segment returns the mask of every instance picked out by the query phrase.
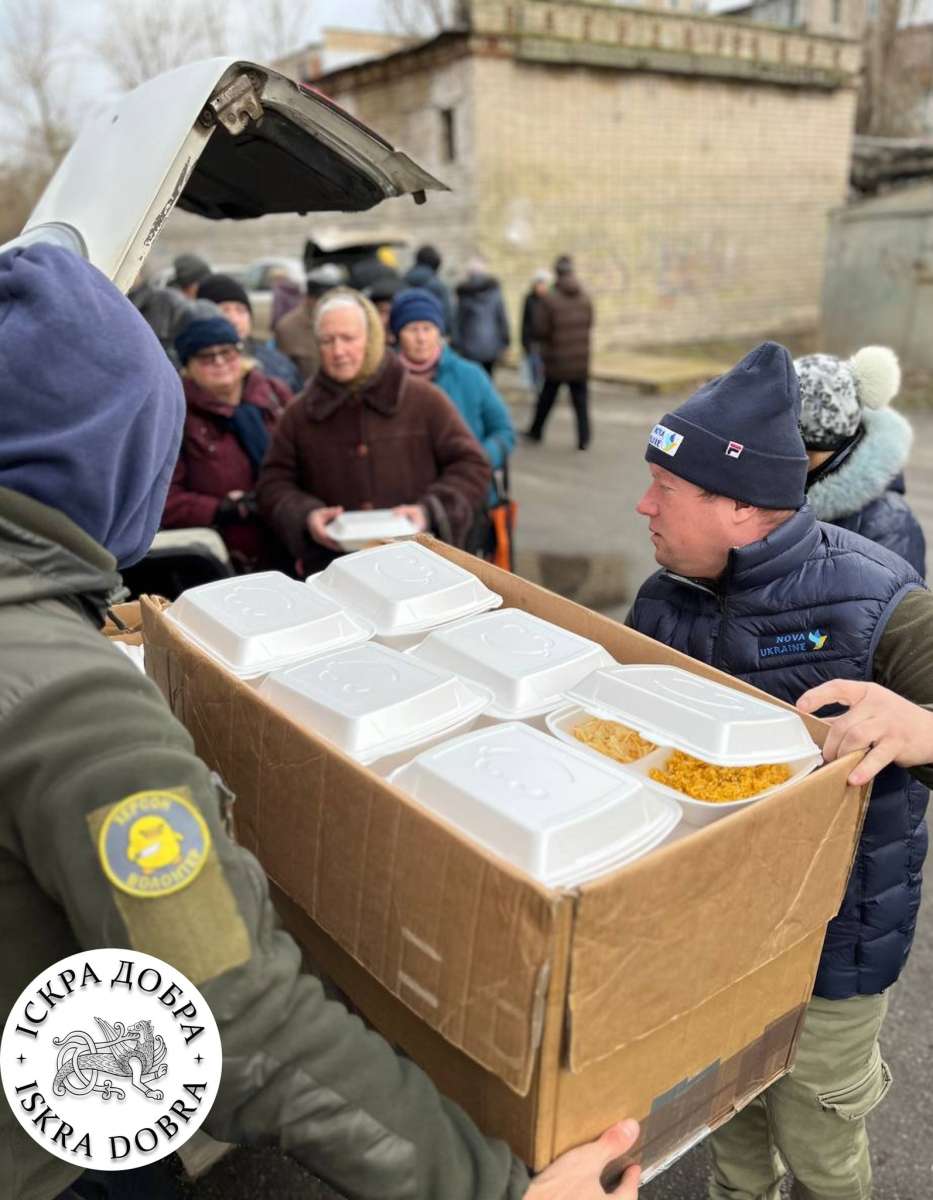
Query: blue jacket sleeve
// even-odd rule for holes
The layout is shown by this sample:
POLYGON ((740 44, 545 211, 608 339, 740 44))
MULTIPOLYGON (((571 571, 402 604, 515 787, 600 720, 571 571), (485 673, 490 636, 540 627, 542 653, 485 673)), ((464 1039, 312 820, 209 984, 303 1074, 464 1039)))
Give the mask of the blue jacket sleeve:
POLYGON ((514 448, 516 440, 516 435, 509 412, 503 400, 485 372, 477 372, 482 378, 481 410, 482 428, 482 446, 494 470, 503 467, 506 459, 514 448))

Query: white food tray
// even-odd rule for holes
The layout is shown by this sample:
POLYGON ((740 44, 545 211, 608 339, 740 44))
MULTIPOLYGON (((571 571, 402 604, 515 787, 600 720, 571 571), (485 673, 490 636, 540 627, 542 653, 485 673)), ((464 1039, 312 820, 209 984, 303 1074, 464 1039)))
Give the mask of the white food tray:
POLYGON ((821 765, 822 759, 818 752, 806 758, 784 763, 792 773, 786 781, 745 799, 721 803, 698 800, 650 778, 650 769, 663 767, 672 751, 673 747, 661 747, 639 759, 624 764, 577 740, 572 733, 574 728, 597 714, 575 705, 569 705, 547 715, 548 730, 563 743, 573 746, 592 758, 608 764, 621 772, 637 776, 650 789, 677 802, 681 807, 685 824, 696 826, 704 826, 791 786, 821 765))
POLYGON ((598 644, 521 610, 508 608, 489 613, 432 631, 409 653, 420 661, 429 662, 474 680, 494 691, 494 702, 486 711, 488 716, 501 720, 522 720, 540 716, 565 703, 564 693, 596 669, 613 665, 614 661, 606 650, 598 644))
POLYGON ((343 512, 325 527, 325 533, 345 551, 356 551, 374 541, 413 536, 419 531, 409 518, 397 515, 390 509, 376 509, 343 512))
POLYGON ((370 623, 346 611, 280 572, 265 572, 211 582, 185 591, 165 612, 166 619, 222 666, 240 678, 247 679, 268 673, 288 664, 365 642, 374 633, 370 623))
POLYGON ((330 740, 365 766, 385 757, 413 749, 439 735, 456 732, 475 719, 492 700, 489 690, 432 667, 413 661, 409 656, 372 642, 275 672, 265 679, 258 690, 263 697, 297 722, 330 740))
POLYGON ((549 887, 571 887, 620 867, 659 845, 681 820, 680 804, 643 786, 642 782, 561 744, 548 735, 514 721, 458 736, 422 753, 390 775, 390 781, 470 837, 549 887))
POLYGON ((378 638, 405 640, 446 623, 481 613, 502 605, 501 597, 489 589, 474 575, 416 542, 412 541, 369 548, 334 560, 327 568, 306 581, 316 592, 360 615, 371 623, 378 638))
POLYGON ((610 669, 597 671, 565 692, 567 701, 580 705, 592 714, 630 726, 651 742, 680 749, 709 763, 725 766, 743 766, 791 761, 820 755, 800 714, 676 667, 656 665, 615 665, 610 669))

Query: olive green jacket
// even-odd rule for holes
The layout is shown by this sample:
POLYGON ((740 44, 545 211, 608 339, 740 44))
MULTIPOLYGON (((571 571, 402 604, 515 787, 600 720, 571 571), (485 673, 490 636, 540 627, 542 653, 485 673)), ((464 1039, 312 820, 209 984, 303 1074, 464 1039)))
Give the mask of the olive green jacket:
MULTIPOLYGON (((459 1109, 439 1095, 427 1077, 338 1004, 325 999, 319 980, 301 972, 299 948, 277 924, 260 864, 226 835, 213 779, 157 690, 99 630, 107 605, 119 597, 120 581, 112 557, 64 516, 20 494, 0 488, 0 999, 0 1016, 4 1021, 20 992, 38 973, 83 948, 113 946, 151 953, 169 962, 199 986, 218 1021, 224 1050, 222 1085, 205 1128, 219 1139, 242 1143, 273 1140, 348 1197, 378 1200, 513 1200, 528 1189, 527 1172, 503 1144, 485 1139, 459 1109), (101 867, 94 835, 104 815, 123 798, 147 790, 187 791, 202 813, 213 841, 208 863, 191 883, 173 894, 140 900, 110 885, 101 867)), ((0 1191, 19 1200, 53 1198, 75 1178, 79 1170, 47 1154, 23 1133, 0 1094, 0 1191)))

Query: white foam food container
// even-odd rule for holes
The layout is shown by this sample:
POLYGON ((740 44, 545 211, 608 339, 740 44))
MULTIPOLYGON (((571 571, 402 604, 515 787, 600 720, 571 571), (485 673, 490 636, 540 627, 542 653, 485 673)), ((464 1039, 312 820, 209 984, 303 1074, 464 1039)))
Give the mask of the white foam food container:
POLYGON ((413 536, 419 531, 409 518, 397 515, 390 509, 375 509, 343 512, 325 527, 325 533, 345 551, 355 551, 374 541, 413 536))
POLYGON ((456 732, 475 719, 493 699, 490 691, 447 672, 418 662, 396 650, 372 642, 277 671, 265 679, 258 690, 263 697, 300 724, 329 739, 362 764, 369 765, 384 757, 410 751, 409 759, 427 740, 456 732))
POLYGON ((599 668, 612 666, 614 661, 607 651, 596 643, 521 610, 510 608, 488 613, 431 631, 420 645, 409 651, 413 657, 453 671, 493 689, 494 702, 486 711, 488 716, 501 720, 521 720, 540 716, 565 703, 564 693, 599 668))
POLYGON ((416 542, 411 541, 374 547, 336 559, 305 583, 320 594, 362 616, 373 625, 377 637, 400 640, 421 634, 445 623, 481 613, 501 605, 501 597, 489 589, 474 575, 416 542))
POLYGON ((547 734, 513 721, 452 738, 422 753, 390 775, 390 781, 428 809, 458 827, 466 835, 549 887, 571 887, 633 861, 663 842, 682 817, 679 804, 647 788, 639 781, 558 743, 547 734))
POLYGON ((186 590, 166 611, 165 618, 221 665, 240 678, 247 679, 266 674, 288 664, 362 643, 372 638, 372 626, 362 618, 350 613, 280 572, 265 572, 216 581, 186 590))
POLYGON ((820 754, 800 714, 675 667, 658 665, 615 665, 610 668, 598 670, 566 691, 566 700, 582 706, 592 715, 624 723, 655 744, 676 748, 709 763, 724 766, 748 766, 795 761, 820 754))
POLYGON ((790 771, 788 779, 745 799, 718 803, 696 799, 651 778, 650 770, 662 768, 675 747, 659 747, 641 758, 628 763, 621 763, 576 739, 573 732, 577 725, 602 714, 571 704, 548 714, 546 721, 549 732, 565 744, 573 746, 592 758, 608 764, 623 773, 636 775, 650 789, 677 802, 681 807, 685 824, 703 827, 731 813, 772 795, 798 781, 821 764, 822 759, 818 750, 806 757, 789 761, 769 759, 787 766, 790 771))

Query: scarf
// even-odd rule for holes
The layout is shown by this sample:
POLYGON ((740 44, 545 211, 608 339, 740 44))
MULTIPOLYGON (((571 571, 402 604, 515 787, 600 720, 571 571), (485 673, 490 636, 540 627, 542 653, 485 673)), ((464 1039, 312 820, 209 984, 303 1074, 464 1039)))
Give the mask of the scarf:
POLYGON ((407 371, 414 376, 428 379, 432 378, 442 354, 444 347, 440 345, 435 354, 422 363, 414 363, 399 350, 398 356, 407 371))

